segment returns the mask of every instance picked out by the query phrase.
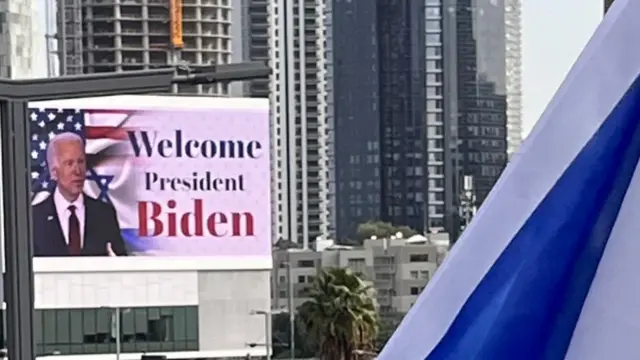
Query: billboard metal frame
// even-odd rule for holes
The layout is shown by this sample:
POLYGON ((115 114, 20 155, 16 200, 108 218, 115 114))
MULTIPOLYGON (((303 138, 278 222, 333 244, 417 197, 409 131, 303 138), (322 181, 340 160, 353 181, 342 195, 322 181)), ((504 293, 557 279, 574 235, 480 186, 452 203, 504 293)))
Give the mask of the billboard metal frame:
POLYGON ((181 72, 169 67, 164 69, 72 76, 55 78, 24 80, 0 79, 0 122, 2 158, 3 210, 5 249, 5 301, 7 305, 7 354, 13 360, 35 360, 35 343, 33 334, 34 288, 31 198, 29 122, 28 109, 29 101, 50 100, 127 94, 168 93, 174 83, 198 84, 256 79, 268 77, 272 71, 263 63, 255 62, 205 67, 197 69, 182 68, 181 72))

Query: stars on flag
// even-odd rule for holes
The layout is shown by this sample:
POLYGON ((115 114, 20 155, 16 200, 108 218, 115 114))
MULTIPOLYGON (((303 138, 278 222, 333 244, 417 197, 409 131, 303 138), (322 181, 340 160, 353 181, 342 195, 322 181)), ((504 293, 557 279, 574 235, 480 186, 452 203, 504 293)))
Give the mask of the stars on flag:
MULTIPOLYGON (((83 111, 72 109, 30 109, 29 117, 31 121, 30 132, 31 130, 31 170, 32 190, 34 194, 53 191, 55 183, 51 178, 47 164, 46 154, 49 143, 56 135, 65 132, 72 132, 77 134, 86 142, 84 130, 85 124, 85 115, 83 111)), ((100 199, 104 201, 109 201, 108 193, 109 185, 113 180, 115 176, 98 174, 94 169, 87 169, 87 179, 94 182, 98 185, 100 192, 100 199)))

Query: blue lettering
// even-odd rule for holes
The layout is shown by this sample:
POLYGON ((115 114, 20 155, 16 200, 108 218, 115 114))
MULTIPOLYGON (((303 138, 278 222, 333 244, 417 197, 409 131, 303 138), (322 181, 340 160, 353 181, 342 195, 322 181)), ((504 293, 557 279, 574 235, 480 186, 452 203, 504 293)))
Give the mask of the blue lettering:
POLYGON ((259 151, 262 149, 262 145, 260 142, 256 141, 250 141, 247 145, 247 153, 250 158, 255 159, 260 158, 263 154, 259 151))
POLYGON ((127 131, 129 139, 134 151, 135 157, 140 157, 141 151, 144 148, 147 157, 151 157, 153 154, 153 149, 156 136, 157 133, 154 133, 153 140, 150 140, 149 136, 147 131, 139 131, 141 140, 141 144, 139 141, 135 131, 127 131))
POLYGON ((173 138, 166 138, 158 139, 158 134, 154 131, 151 136, 148 131, 128 131, 128 136, 136 157, 144 156, 147 157, 152 157, 154 153, 161 157, 166 158, 172 157, 179 158, 234 159, 241 159, 245 158, 256 159, 262 157, 263 146, 259 141, 225 140, 218 140, 208 139, 204 140, 188 139, 184 139, 182 130, 175 130, 173 138))

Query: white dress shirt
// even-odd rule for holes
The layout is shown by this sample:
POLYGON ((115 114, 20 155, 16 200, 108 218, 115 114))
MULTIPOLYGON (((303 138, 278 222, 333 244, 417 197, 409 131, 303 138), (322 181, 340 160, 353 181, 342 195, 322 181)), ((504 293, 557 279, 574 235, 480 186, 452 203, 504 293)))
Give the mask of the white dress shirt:
POLYGON ((71 215, 69 208, 72 205, 76 207, 75 213, 79 221, 80 235, 80 243, 82 249, 84 242, 85 218, 85 213, 84 198, 82 194, 74 201, 70 202, 64 198, 57 188, 53 193, 54 198, 53 198, 56 209, 56 211, 66 243, 69 244, 69 219, 71 215))

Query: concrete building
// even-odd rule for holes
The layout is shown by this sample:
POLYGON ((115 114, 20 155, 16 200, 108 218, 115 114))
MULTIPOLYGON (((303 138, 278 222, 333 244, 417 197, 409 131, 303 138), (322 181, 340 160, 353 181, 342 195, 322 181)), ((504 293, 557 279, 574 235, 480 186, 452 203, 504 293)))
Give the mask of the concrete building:
MULTIPOLYGON (((322 27, 324 1, 308 0, 299 1, 289 0, 268 1, 269 57, 273 73, 269 84, 272 114, 272 145, 274 172, 273 188, 274 214, 274 241, 281 238, 296 242, 306 247, 318 237, 329 236, 329 179, 328 158, 329 138, 326 118, 323 112, 326 108, 325 99, 319 93, 320 82, 325 68, 325 32, 322 27)), ((261 23, 265 17, 262 10, 256 10, 256 16, 250 23, 252 28, 253 60, 264 56, 264 27, 261 23)), ((251 91, 257 95, 265 93, 264 83, 254 82, 251 91)), ((264 1, 252 0, 257 8, 264 9, 264 1)))
POLYGON ((507 150, 510 157, 519 147, 523 136, 523 129, 522 69, 522 4, 521 0, 506 0, 505 6, 506 6, 505 18, 506 24, 506 59, 507 81, 506 85, 507 91, 507 150))
POLYGON ((314 279, 322 268, 341 267, 348 267, 375 286, 380 314, 385 317, 395 317, 408 311, 445 256, 449 241, 445 234, 434 234, 428 238, 418 235, 408 239, 399 238, 366 240, 361 248, 330 245, 325 248, 319 247, 315 250, 283 250, 274 252, 273 295, 272 302, 275 308, 288 307, 288 293, 289 281, 293 282, 293 299, 296 308, 308 300, 314 279))
POLYGON ((44 30, 44 24, 41 24, 41 10, 35 0, 2 0, 0 4, 0 77, 20 79, 46 76, 46 56, 44 30))
MULTIPOLYGON (((167 0, 66 0, 59 3, 62 11, 58 11, 58 31, 61 74, 69 74, 115 72, 163 67, 169 64, 201 65, 230 63, 232 50, 231 33, 232 1, 228 0, 182 0, 184 48, 180 51, 173 51, 170 43, 169 8, 167 0)), ((209 85, 181 85, 176 91, 187 94, 223 95, 228 93, 228 85, 220 83, 209 85)))
POLYGON ((273 240, 286 239, 300 244, 306 247, 318 237, 327 237, 330 232, 328 189, 328 148, 327 121, 324 115, 326 98, 320 93, 325 54, 325 33, 321 27, 324 2, 311 0, 300 1, 288 0, 241 0, 233 2, 234 24, 232 24, 234 61, 266 61, 272 68, 272 76, 269 80, 259 79, 246 82, 239 87, 231 89, 234 95, 240 93, 244 96, 270 98, 272 107, 272 153, 275 170, 273 176, 273 240), (235 18, 242 22, 242 26, 235 25, 235 18))
POLYGON ((49 355, 58 360, 95 359, 112 359, 116 349, 116 307, 120 313, 121 359, 139 359, 142 353, 164 354, 173 359, 226 359, 243 358, 248 354, 257 357, 266 355, 264 345, 251 348, 246 343, 265 344, 264 317, 251 315, 252 310, 270 309, 269 286, 270 260, 264 263, 236 261, 225 263, 208 261, 149 258, 135 259, 136 266, 132 266, 132 258, 79 258, 72 261, 60 258, 39 258, 34 260, 35 278, 35 312, 34 330, 37 356, 44 358, 49 355))

